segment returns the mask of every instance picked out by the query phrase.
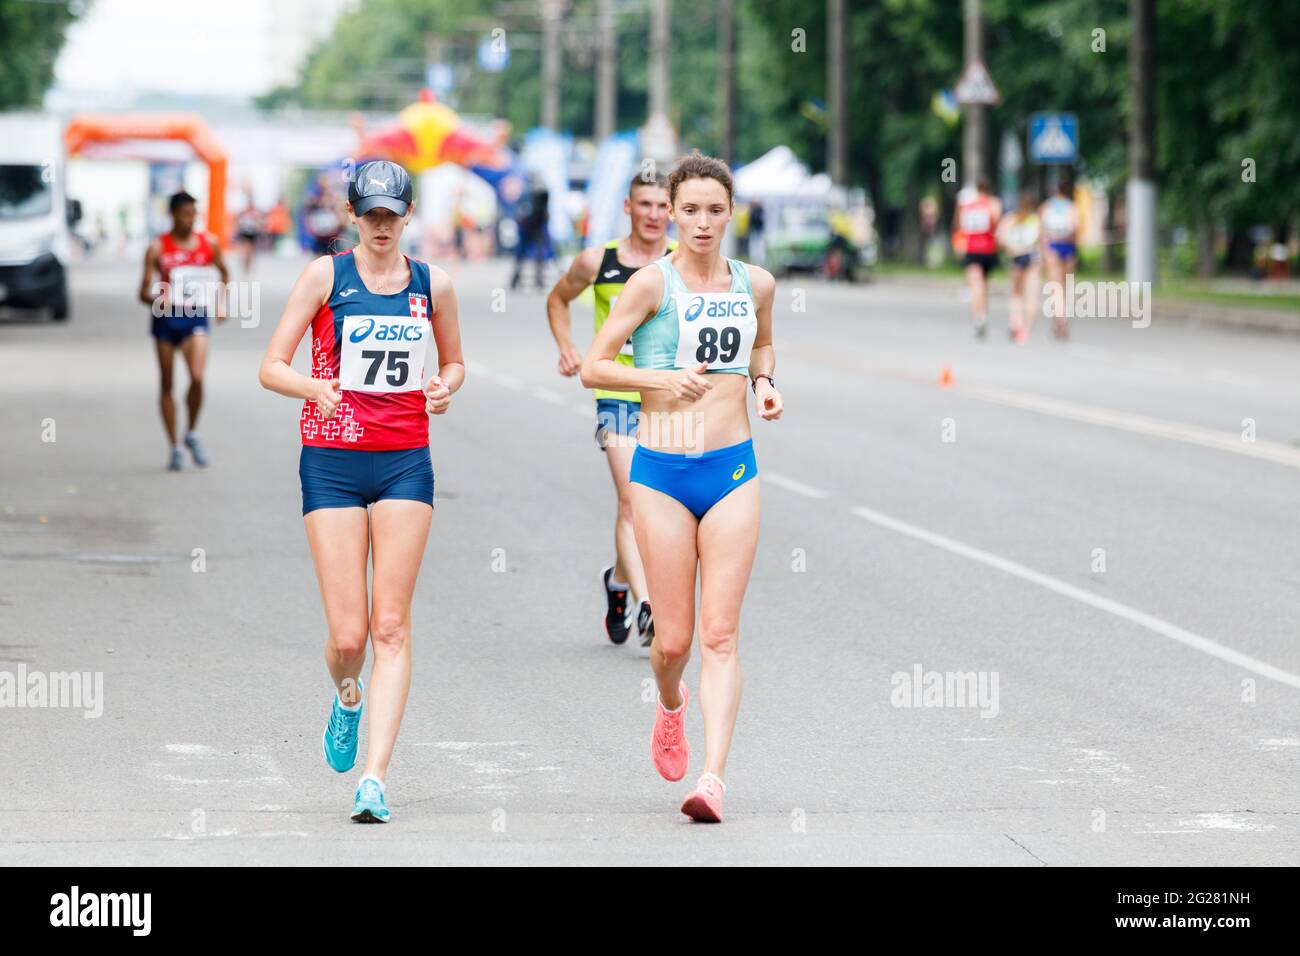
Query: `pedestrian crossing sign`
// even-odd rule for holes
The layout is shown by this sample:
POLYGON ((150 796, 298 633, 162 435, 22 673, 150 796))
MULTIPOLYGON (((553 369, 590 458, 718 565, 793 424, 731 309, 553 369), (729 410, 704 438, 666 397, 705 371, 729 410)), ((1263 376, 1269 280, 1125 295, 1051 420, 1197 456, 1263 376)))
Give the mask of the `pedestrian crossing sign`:
POLYGON ((984 62, 975 59, 966 66, 954 90, 957 102, 962 105, 996 105, 1001 101, 1001 97, 984 62))
POLYGON ((1039 112, 1031 115, 1029 123, 1028 150, 1031 161, 1040 164, 1072 164, 1078 160, 1078 117, 1072 113, 1059 113, 1039 112))

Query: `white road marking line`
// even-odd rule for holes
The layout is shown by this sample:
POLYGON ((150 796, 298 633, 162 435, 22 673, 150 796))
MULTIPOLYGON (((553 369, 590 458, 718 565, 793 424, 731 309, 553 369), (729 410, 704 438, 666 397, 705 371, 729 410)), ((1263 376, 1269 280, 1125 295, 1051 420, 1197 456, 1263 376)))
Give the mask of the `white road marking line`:
POLYGON ((1229 385, 1249 387, 1263 386, 1263 382, 1259 378, 1225 369, 1213 368, 1206 373, 1206 377, 1213 381, 1229 385))
POLYGON ((575 413, 585 418, 594 416, 594 406, 586 403, 575 403, 570 407, 575 413))
POLYGON ((1114 357, 1114 353, 1107 349, 1089 345, 1073 344, 1070 350, 1073 354, 1096 360, 1111 361, 1114 357))
POLYGON ((812 499, 824 499, 829 497, 828 493, 766 469, 758 473, 761 480, 812 499))
MULTIPOLYGON (((1267 441, 1243 442, 1239 435, 1080 403, 1045 397, 1026 392, 991 387, 962 385, 958 374, 956 384, 949 387, 950 393, 1039 413, 1235 453, 1300 468, 1300 449, 1276 442, 1267 441)), ((916 384, 931 385, 937 382, 937 375, 901 368, 880 367, 846 359, 837 354, 785 345, 780 340, 776 344, 778 352, 847 371, 916 384)))
POLYGON ((956 393, 997 404, 1145 435, 1164 438, 1252 457, 1300 469, 1300 450, 1280 443, 1263 440, 1244 442, 1238 434, 1213 430, 1190 425, 1005 389, 981 386, 959 386, 952 389, 956 393))
POLYGON ((564 399, 562 395, 548 388, 542 386, 538 386, 531 389, 531 394, 538 399, 553 405, 560 405, 564 404, 564 399))
POLYGON ((216 752, 211 746, 200 744, 168 743, 165 749, 170 752, 174 753, 190 755, 211 755, 216 752))
POLYGON ((1133 623, 1192 648, 1252 672, 1300 690, 1300 676, 1186 630, 1154 616, 1093 593, 1009 560, 858 505, 851 512, 867 521, 1002 571, 1133 623))
POLYGON ((495 377, 498 384, 507 389, 516 391, 521 390, 524 386, 522 382, 512 376, 502 373, 497 373, 495 377))

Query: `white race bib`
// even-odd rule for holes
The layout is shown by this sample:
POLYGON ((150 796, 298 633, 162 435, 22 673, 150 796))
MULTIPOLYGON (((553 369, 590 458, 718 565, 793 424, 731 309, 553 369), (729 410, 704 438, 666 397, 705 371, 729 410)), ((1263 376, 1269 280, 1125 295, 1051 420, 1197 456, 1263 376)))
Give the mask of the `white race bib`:
POLYGON ((694 368, 705 362, 710 370, 748 368, 757 329, 755 306, 750 296, 744 293, 687 293, 674 293, 678 316, 678 344, 674 366, 680 368, 694 368))
POLYGON ((427 319, 388 315, 346 317, 343 322, 340 373, 341 389, 375 393, 395 393, 422 390, 424 380, 424 363, 430 328, 427 319))
POLYGON ((967 233, 984 233, 989 231, 991 226, 991 218, 989 208, 982 206, 963 209, 960 214, 960 231, 967 233))
POLYGON ((215 267, 207 265, 201 266, 186 265, 174 267, 168 273, 171 290, 171 300, 175 307, 184 306, 186 310, 201 311, 205 314, 211 315, 215 311, 217 286, 219 282, 219 275, 215 267))

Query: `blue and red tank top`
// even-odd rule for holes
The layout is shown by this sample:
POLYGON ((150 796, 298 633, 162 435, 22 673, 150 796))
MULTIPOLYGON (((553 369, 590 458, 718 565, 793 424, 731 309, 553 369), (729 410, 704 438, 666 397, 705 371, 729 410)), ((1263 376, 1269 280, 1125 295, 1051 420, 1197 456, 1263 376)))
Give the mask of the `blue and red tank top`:
POLYGON ((312 378, 341 380, 342 399, 332 419, 324 420, 313 401, 305 401, 300 421, 301 439, 306 446, 374 451, 390 451, 425 447, 428 443, 428 422, 423 385, 436 369, 436 350, 431 347, 430 296, 430 273, 428 264, 406 257, 411 277, 406 289, 390 294, 376 294, 367 289, 359 276, 352 251, 332 256, 334 277, 330 294, 312 321, 312 378))

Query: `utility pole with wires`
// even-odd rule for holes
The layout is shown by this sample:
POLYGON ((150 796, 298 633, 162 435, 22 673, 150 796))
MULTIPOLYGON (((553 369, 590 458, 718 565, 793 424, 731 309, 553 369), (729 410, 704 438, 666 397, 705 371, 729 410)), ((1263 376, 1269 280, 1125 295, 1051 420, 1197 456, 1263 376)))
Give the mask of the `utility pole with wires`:
POLYGON ((736 156, 735 115, 736 85, 736 40, 734 0, 718 0, 719 69, 721 74, 720 99, 721 124, 719 142, 720 158, 729 165, 734 164, 736 156))
POLYGON ((649 114, 645 127, 641 130, 642 147, 645 157, 665 166, 675 158, 677 149, 676 134, 668 115, 669 97, 669 0, 650 0, 651 19, 649 69, 649 114))
MULTIPOLYGON (((978 98, 965 98, 965 122, 963 132, 963 163, 964 185, 974 187, 984 176, 984 155, 986 143, 986 104, 978 98)), ((965 70, 963 77, 978 80, 979 72, 983 70, 983 28, 980 0, 964 0, 964 48, 965 70)), ((964 100, 959 91, 959 102, 964 100)))
POLYGON ((541 126, 551 130, 558 130, 560 125, 560 78, 562 69, 560 39, 561 20, 565 4, 564 0, 540 0, 543 32, 541 126))
POLYGON ((598 0, 596 94, 596 112, 594 126, 596 143, 600 143, 615 132, 617 120, 616 107, 618 80, 617 57, 617 37, 615 23, 615 0, 598 0))
POLYGON ((847 183, 847 115, 845 97, 845 51, 846 43, 845 0, 827 0, 827 97, 829 120, 826 163, 828 172, 833 183, 839 187, 847 183))
POLYGON ((1154 178, 1154 31, 1153 0, 1129 0, 1132 29, 1129 54, 1130 87, 1132 100, 1129 134, 1129 177, 1126 189, 1126 277, 1129 282, 1154 282, 1156 277, 1156 186, 1154 178))

